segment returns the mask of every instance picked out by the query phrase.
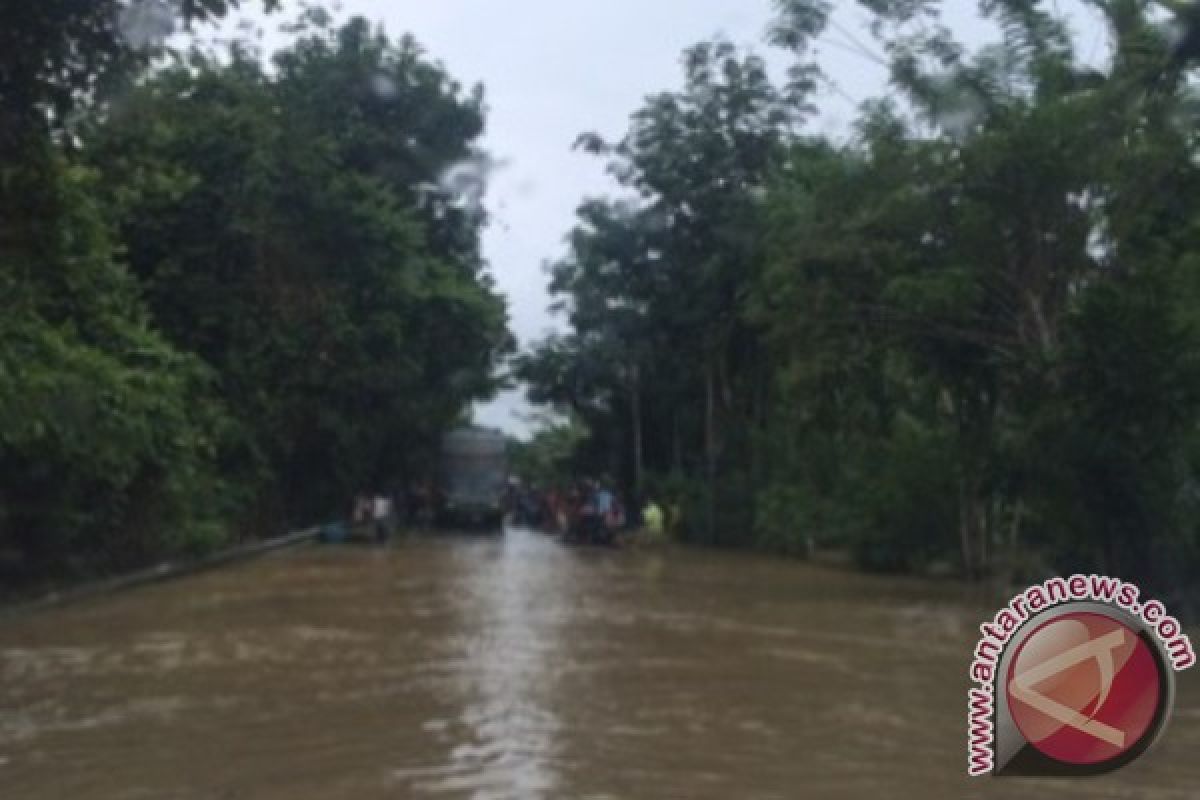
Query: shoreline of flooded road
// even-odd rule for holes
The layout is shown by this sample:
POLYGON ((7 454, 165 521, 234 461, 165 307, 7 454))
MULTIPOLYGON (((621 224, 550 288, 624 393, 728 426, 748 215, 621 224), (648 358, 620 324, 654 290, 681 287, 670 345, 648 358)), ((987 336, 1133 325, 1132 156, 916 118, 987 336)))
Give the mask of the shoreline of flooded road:
POLYGON ((63 584, 59 587, 31 592, 26 596, 17 595, 7 600, 0 600, 0 621, 9 616, 30 613, 96 598, 116 592, 125 591, 183 578, 315 542, 321 530, 318 526, 272 538, 249 542, 204 556, 183 560, 167 561, 119 575, 97 579, 63 584))

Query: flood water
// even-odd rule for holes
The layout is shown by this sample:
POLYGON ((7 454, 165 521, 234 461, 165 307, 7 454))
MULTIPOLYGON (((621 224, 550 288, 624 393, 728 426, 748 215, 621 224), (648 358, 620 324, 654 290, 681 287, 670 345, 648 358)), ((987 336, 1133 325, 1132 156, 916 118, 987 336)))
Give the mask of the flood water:
POLYGON ((965 675, 977 625, 988 610, 951 584, 877 578, 748 555, 697 551, 623 552, 570 549, 536 533, 511 529, 505 538, 412 538, 385 550, 313 547, 63 608, 0 619, 0 798, 281 798, 825 798, 991 797, 1190 798, 1200 793, 1200 687, 1190 672, 1181 676, 1176 713, 1164 739, 1150 755, 1112 777, 1073 782, 968 780, 965 776, 965 675))

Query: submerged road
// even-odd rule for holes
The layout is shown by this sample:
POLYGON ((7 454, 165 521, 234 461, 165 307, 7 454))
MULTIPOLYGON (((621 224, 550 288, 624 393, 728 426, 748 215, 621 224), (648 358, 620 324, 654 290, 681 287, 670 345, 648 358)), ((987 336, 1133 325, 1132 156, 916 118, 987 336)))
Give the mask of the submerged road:
POLYGON ((1116 775, 1085 781, 970 781, 965 776, 966 670, 979 621, 992 612, 950 584, 881 579, 747 555, 690 551, 646 553, 568 549, 536 533, 513 529, 503 538, 415 538, 385 549, 310 548, 67 607, 0 620, 0 798, 286 799, 377 798, 927 798, 1192 798, 1200 795, 1200 685, 1192 672, 1181 676, 1176 712, 1165 739, 1152 754, 1116 775))

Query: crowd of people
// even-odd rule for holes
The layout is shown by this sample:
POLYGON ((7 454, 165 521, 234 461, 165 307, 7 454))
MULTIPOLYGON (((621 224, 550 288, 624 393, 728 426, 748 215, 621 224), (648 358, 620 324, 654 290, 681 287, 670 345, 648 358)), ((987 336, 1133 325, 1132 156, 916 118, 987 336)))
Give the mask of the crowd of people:
POLYGON ((385 543, 391 539, 398 530, 431 525, 436 513, 437 493, 432 481, 413 482, 401 490, 368 492, 359 493, 353 500, 350 516, 350 530, 356 538, 385 543))
POLYGON ((561 534, 568 541, 587 544, 616 545, 644 531, 650 537, 660 538, 666 530, 667 515, 653 499, 628 503, 608 479, 584 479, 565 487, 542 488, 535 485, 522 486, 515 481, 510 488, 510 505, 513 521, 517 524, 561 534))
MULTIPOLYGON (((653 541, 662 539, 678 527, 681 515, 678 506, 663 507, 653 498, 633 498, 629 503, 608 479, 585 479, 567 485, 544 488, 534 485, 524 485, 515 477, 509 484, 507 510, 514 524, 561 535, 567 542, 613 546, 636 540, 653 541)), ((355 538, 387 543, 398 530, 430 525, 434 517, 437 491, 431 483, 415 483, 396 493, 364 492, 354 498, 350 518, 350 530, 355 538)))
POLYGON ((355 498, 351 516, 351 526, 364 538, 374 539, 377 543, 384 544, 392 538, 398 521, 394 499, 386 494, 360 494, 355 498))

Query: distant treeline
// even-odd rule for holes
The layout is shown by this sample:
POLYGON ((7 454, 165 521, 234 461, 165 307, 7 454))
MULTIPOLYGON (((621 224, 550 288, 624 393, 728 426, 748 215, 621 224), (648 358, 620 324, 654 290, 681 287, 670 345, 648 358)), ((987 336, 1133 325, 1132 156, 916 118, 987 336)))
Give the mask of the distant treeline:
MULTIPOLYGON (((354 491, 400 478, 425 460, 441 431, 458 420, 472 401, 492 393, 494 366, 512 347, 504 303, 494 290, 479 253, 484 213, 455 188, 487 159, 475 146, 485 124, 482 89, 463 90, 408 37, 394 42, 359 18, 337 28, 323 11, 308 9, 293 26, 294 43, 265 65, 245 42, 220 52, 165 47, 163 35, 184 20, 150 18, 139 4, 96 2, 8 4, 0 33, 0 557, 7 576, 119 569, 166 553, 204 551, 233 538, 267 534, 343 514, 354 491)), ((215 19, 237 3, 193 0, 181 6, 191 22, 215 19)))
POLYGON ((649 97, 619 142, 585 134, 578 144, 608 160, 622 194, 582 204, 567 256, 554 267, 551 286, 568 314, 573 332, 548 339, 520 359, 534 399, 568 412, 587 436, 564 457, 562 431, 544 433, 545 446, 567 471, 618 473, 629 488, 683 498, 690 536, 699 541, 804 552, 810 543, 851 549, 864 566, 891 571, 951 566, 967 576, 1029 577, 1053 571, 1096 569, 1173 593, 1200 575, 1200 183, 1200 101, 1173 29, 1190 30, 1161 3, 1088 2, 1115 49, 1102 68, 1089 65, 1052 3, 1003 0, 979 4, 998 35, 993 44, 971 50, 938 23, 939 2, 861 2, 873 35, 853 38, 865 68, 886 67, 889 96, 864 102, 845 140, 806 133, 819 96, 838 90, 838 75, 824 75, 811 59, 815 42, 847 36, 825 2, 781 1, 771 43, 791 51, 794 62, 786 86, 774 85, 763 60, 718 40, 685 52, 685 86, 649 97))

